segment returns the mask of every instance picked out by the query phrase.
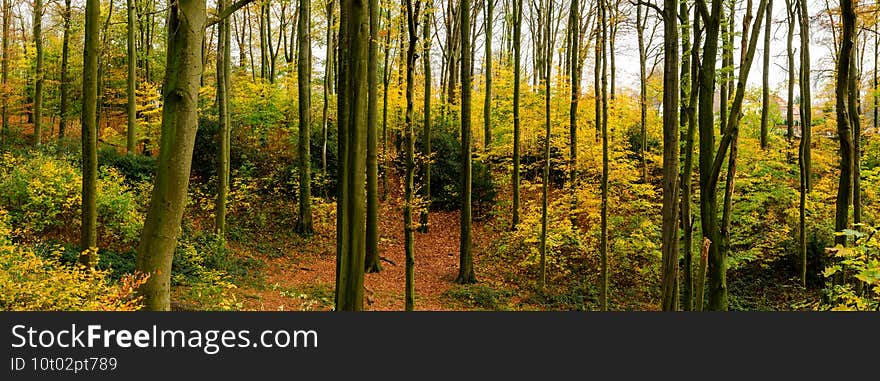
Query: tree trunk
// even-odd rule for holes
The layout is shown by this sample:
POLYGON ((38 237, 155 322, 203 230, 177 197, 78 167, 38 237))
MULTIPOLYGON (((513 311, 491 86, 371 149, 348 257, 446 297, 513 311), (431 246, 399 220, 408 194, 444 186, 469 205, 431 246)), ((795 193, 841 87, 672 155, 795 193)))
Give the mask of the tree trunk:
POLYGON ((456 282, 462 284, 475 283, 476 279, 473 266, 471 220, 471 124, 472 62, 470 32, 470 18, 471 0, 460 0, 460 24, 461 86, 461 174, 460 253, 460 267, 456 282))
POLYGON ((9 133, 9 122, 8 107, 9 93, 8 88, 9 60, 9 42, 11 15, 11 9, 10 0, 3 0, 3 15, 2 26, 3 30, 2 43, 2 127, 2 133, 0 138, 5 146, 9 133))
POLYGON ((570 159, 569 166, 570 186, 572 198, 572 205, 573 209, 577 210, 577 198, 576 193, 578 184, 577 173, 577 131, 578 127, 577 120, 578 105, 580 92, 580 70, 577 60, 580 55, 579 45, 580 41, 580 7, 579 0, 572 0, 570 6, 569 30, 570 36, 569 44, 570 48, 568 64, 570 72, 571 90, 571 98, 569 114, 569 136, 570 140, 569 155, 570 159))
POLYGON ((98 0, 87 0, 85 12, 85 30, 83 68, 82 115, 81 126, 83 179, 82 184, 82 199, 81 248, 86 250, 79 258, 80 263, 90 267, 97 263, 97 212, 96 208, 97 184, 97 97, 98 89, 97 80, 99 45, 99 31, 98 26, 100 15, 100 5, 98 0))
POLYGON ((42 107, 44 74, 43 71, 43 55, 42 32, 42 17, 43 9, 42 0, 34 0, 33 13, 33 36, 35 45, 36 55, 33 104, 33 117, 34 145, 38 147, 41 143, 42 127, 42 107))
POLYGON ((599 50, 601 54, 601 111, 602 161, 601 198, 601 217, 600 260, 601 264, 600 277, 600 293, 599 302, 601 311, 608 311, 608 204, 608 187, 609 165, 608 126, 607 71, 607 59, 606 48, 608 23, 607 16, 607 4, 601 0, 599 10, 601 35, 599 39, 599 50))
POLYGON ((806 249, 806 213, 805 206, 806 196, 811 190, 811 121, 810 50, 809 40, 810 36, 809 23, 809 13, 806 1, 799 1, 800 42, 801 48, 800 99, 801 137, 799 148, 800 186, 800 203, 799 207, 800 221, 800 272, 802 286, 806 285, 807 254, 806 249))
POLYGON ((514 0, 514 6, 513 35, 514 67, 513 74, 514 78, 513 99, 513 127, 514 131, 513 152, 512 187, 512 214, 511 229, 515 229, 519 223, 520 195, 520 149, 521 129, 520 122, 521 52, 522 0, 514 0))
MULTIPOLYGON (((217 170, 218 176, 217 193, 215 203, 215 232, 225 239, 226 227, 226 211, 227 195, 229 187, 230 150, 229 99, 229 79, 231 68, 230 23, 228 18, 218 22, 216 60, 216 88, 216 100, 218 112, 218 157, 217 170)), ((217 9, 222 10, 228 5, 226 0, 218 0, 217 9)))
POLYGON ((59 88, 60 96, 59 117, 59 139, 63 139, 65 135, 66 131, 69 109, 69 41, 71 17, 71 0, 65 0, 63 12, 62 16, 63 20, 62 51, 60 74, 60 81, 59 88))
POLYGON ((127 16, 128 20, 127 27, 127 64, 128 68, 127 89, 127 117, 128 121, 127 128, 127 144, 126 146, 128 154, 134 154, 136 149, 136 99, 135 88, 137 79, 136 72, 135 27, 135 7, 134 0, 127 0, 127 16))
POLYGON ((415 228, 412 216, 413 190, 413 182, 415 167, 414 153, 415 149, 414 144, 413 112, 414 78, 416 51, 418 42, 417 27, 417 22, 419 15, 420 2, 413 6, 413 0, 406 0, 407 26, 409 38, 406 55, 406 107, 405 118, 406 172, 404 184, 405 191, 404 214, 405 249, 405 311, 412 311, 414 307, 414 232, 415 228))
POLYGON ((423 61, 424 73, 425 77, 424 82, 424 115, 422 139, 423 139, 423 153, 424 159, 422 170, 423 177, 422 192, 422 196, 424 205, 420 214, 419 232, 427 233, 429 229, 428 216, 431 205, 431 195, 430 191, 431 181, 431 126, 432 122, 431 101, 431 88, 432 84, 431 73, 431 45, 432 39, 430 31, 431 19, 433 12, 433 1, 429 1, 426 5, 425 15, 422 28, 424 42, 423 61))
MULTIPOLYGON (((699 10, 694 9, 693 23, 689 26, 685 26, 682 36, 682 49, 684 53, 690 51, 690 59, 687 54, 683 54, 682 71, 682 89, 687 83, 687 103, 682 120, 686 127, 684 160, 681 176, 681 198, 680 202, 681 214, 681 223, 683 231, 682 248, 684 260, 683 281, 683 302, 682 307, 685 311, 703 307, 695 305, 695 288, 693 254, 694 218, 691 209, 692 195, 694 151, 694 142, 697 122, 696 105, 699 94, 699 80, 698 76, 699 66, 700 22, 699 10), (688 30, 692 31, 694 36, 692 45, 687 39, 688 30)), ((686 4, 682 3, 680 10, 683 19, 686 20, 688 11, 686 4)))
MULTIPOLYGON (((761 120, 760 139, 761 149, 768 149, 769 118, 770 96, 769 74, 770 62, 770 51, 772 12, 767 12, 766 15, 764 35, 762 82, 762 99, 761 120)), ((772 11, 772 0, 768 0, 768 8, 772 11)))
POLYGON ((542 184, 542 216, 540 244, 540 267, 539 288, 543 291, 546 284, 546 266, 547 244, 548 216, 548 193, 549 181, 551 128, 550 101, 551 96, 550 87, 553 52, 550 35, 550 24, 549 19, 552 18, 553 8, 553 0, 547 0, 546 7, 543 11, 546 18, 544 23, 545 31, 541 51, 545 54, 543 57, 543 67, 544 71, 542 79, 544 90, 545 109, 544 107, 545 124, 544 147, 544 156, 542 184))
POLYGON ((332 73, 333 55, 336 49, 333 49, 332 42, 334 18, 335 0, 330 0, 327 5, 326 10, 327 21, 326 48, 323 87, 322 127, 322 151, 321 156, 322 174, 326 179, 327 173, 327 156, 329 120, 329 97, 333 84, 332 73))
POLYGON ((139 290, 144 299, 144 305, 146 310, 170 310, 170 284, 172 260, 185 207, 192 155, 198 124, 198 92, 202 66, 201 53, 206 16, 205 2, 200 0, 180 0, 170 5, 168 12, 168 39, 166 72, 163 87, 163 115, 159 157, 157 163, 157 173, 137 255, 136 269, 151 276, 139 290))
MULTIPOLYGON (((849 209, 853 202, 854 147, 852 126, 858 117, 849 93, 853 90, 852 80, 854 64, 856 31, 855 27, 856 17, 853 0, 841 0, 840 3, 842 24, 841 47, 839 54, 837 70, 837 79, 835 87, 837 124, 837 131, 840 144, 839 155, 839 162, 840 172, 836 202, 835 232, 840 232, 845 229, 849 228, 849 209)), ((837 235, 834 240, 837 244, 846 245, 846 235, 837 235)))
MULTIPOLYGON (((382 158, 383 162, 382 181, 382 189, 381 200, 385 202, 388 192, 388 186, 387 182, 388 170, 387 132, 388 120, 388 90, 390 82, 390 67, 389 63, 390 53, 390 33, 385 33, 383 65, 383 102, 382 125, 382 158)), ((386 22, 390 24, 391 21, 390 10, 386 10, 386 22)))
POLYGON ((365 233, 364 223, 365 213, 364 187, 366 167, 367 105, 368 101, 367 74, 369 34, 369 5, 363 0, 343 0, 341 4, 339 64, 338 128, 338 154, 339 160, 337 210, 337 267, 335 304, 338 311, 362 310, 364 289, 365 233))
POLYGON ((492 111, 491 105, 492 99, 492 53, 493 25, 494 9, 496 0, 486 0, 484 20, 485 20, 485 55, 484 59, 485 71, 485 87, 484 110, 484 151, 488 151, 491 140, 491 131, 492 123, 491 119, 492 111))
POLYGON ((377 64, 378 56, 379 9, 378 0, 369 0, 370 35, 371 35, 368 51, 368 63, 367 74, 369 97, 368 101, 367 126, 367 159, 366 242, 365 272, 374 273, 382 270, 380 263, 378 244, 379 237, 378 228, 378 173, 377 140, 378 129, 377 122, 378 83, 377 64))
POLYGON ((647 166, 646 155, 647 133, 647 81, 646 70, 647 62, 646 49, 644 41, 644 33, 647 22, 647 14, 643 14, 643 10, 641 5, 636 5, 636 27, 639 55, 639 79, 640 89, 639 98, 641 135, 639 147, 642 167, 642 181, 647 184, 647 166))
POLYGON ((662 234, 662 304, 663 310, 672 311, 677 309, 679 300, 678 289, 678 217, 679 163, 679 90, 679 59, 678 0, 664 0, 664 68, 663 101, 663 177, 662 234))
POLYGON ((309 236, 313 234, 313 229, 311 205, 311 167, 310 142, 311 120, 311 40, 309 28, 311 24, 310 17, 310 0, 299 0, 299 17, 297 38, 298 42, 297 77, 298 82, 299 140, 299 210, 297 230, 302 236, 309 236))

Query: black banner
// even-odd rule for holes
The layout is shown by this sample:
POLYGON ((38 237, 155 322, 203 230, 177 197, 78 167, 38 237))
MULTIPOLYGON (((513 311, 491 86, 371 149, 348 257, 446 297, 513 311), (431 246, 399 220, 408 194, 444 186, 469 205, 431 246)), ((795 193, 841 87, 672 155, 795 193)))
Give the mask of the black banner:
POLYGON ((856 373, 876 378, 880 344, 880 315, 869 313, 676 313, 475 312, 357 313, 260 312, 84 313, 63 312, 29 313, 0 312, 5 375, 2 379, 60 378, 64 377, 130 379, 338 379, 342 377, 364 377, 368 379, 419 379, 530 378, 541 380, 564 378, 588 379, 603 376, 621 380, 637 377, 700 378, 720 376, 767 377, 774 375, 788 379, 800 375, 813 379, 823 375, 839 379, 856 373))

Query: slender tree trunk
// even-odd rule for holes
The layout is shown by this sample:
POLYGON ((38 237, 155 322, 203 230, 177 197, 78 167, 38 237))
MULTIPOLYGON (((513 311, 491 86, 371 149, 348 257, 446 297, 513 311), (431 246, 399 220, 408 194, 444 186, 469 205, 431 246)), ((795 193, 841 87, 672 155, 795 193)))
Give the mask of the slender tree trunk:
POLYGON ((459 273, 456 282, 462 284, 475 283, 476 279, 473 266, 471 220, 471 121, 472 63, 470 31, 470 18, 471 0, 460 0, 460 24, 461 84, 461 152, 460 156, 461 164, 461 175, 460 254, 460 264, 459 273))
MULTIPOLYGON (((701 309, 703 305, 695 306, 695 285, 692 253, 693 249, 694 219, 691 209, 692 195, 694 152, 694 143, 697 122, 696 105, 699 94, 699 56, 700 34, 700 18, 698 10, 694 9, 693 24, 685 27, 682 36, 682 49, 685 53, 690 50, 690 59, 687 54, 683 54, 682 71, 682 89, 687 85, 688 93, 687 107, 683 114, 683 120, 686 127, 684 160, 681 178, 681 222, 683 231, 682 246, 684 260, 683 281, 683 297, 684 301, 682 306, 683 310, 701 309), (687 34, 689 28, 693 33, 693 43, 687 42, 687 34)), ((680 13, 686 21, 688 12, 687 5, 682 3, 680 13)), ((702 285, 698 286, 702 289, 702 285)))
POLYGON ((550 105, 551 92, 550 91, 550 85, 552 66, 553 49, 551 45, 550 30, 550 24, 549 19, 552 18, 553 8, 553 0, 547 0, 546 7, 543 11, 546 18, 544 23, 545 31, 541 49, 544 54, 543 59, 544 63, 542 67, 544 71, 542 80, 544 89, 544 95, 545 105, 544 109, 545 123, 544 148, 544 156, 542 184, 542 216, 540 248, 540 270, 539 287, 542 291, 546 284, 546 265, 547 243, 548 217, 548 199, 550 156, 551 124, 550 105))
POLYGON ((809 13, 806 1, 799 1, 800 43, 801 49, 800 60, 801 64, 800 81, 800 99, 801 137, 799 148, 800 183, 800 203, 799 207, 800 239, 800 273, 802 286, 806 286, 807 253, 806 230, 806 196, 811 190, 811 120, 810 49, 809 40, 810 36, 809 23, 809 13))
MULTIPOLYGON (((861 148, 861 103, 860 99, 861 95, 861 66, 854 57, 851 63, 851 70, 849 82, 849 99, 848 101, 851 114, 851 131, 853 143, 852 156, 853 156, 852 179, 852 204, 853 212, 852 221, 853 225, 857 230, 862 218, 860 166, 861 148)), ((853 52, 857 52, 859 41, 855 36, 853 52)))
POLYGON ((679 301, 678 288, 678 215, 679 167, 679 91, 679 51, 678 0, 664 0, 664 68, 663 101, 663 145, 664 149, 663 162, 663 176, 662 237, 662 306, 664 310, 673 311, 677 309, 679 301))
POLYGON ((601 264, 600 277, 600 293, 599 301, 602 312, 608 310, 608 205, 609 148, 608 143, 608 132, 607 63, 606 45, 607 41, 607 5, 604 1, 600 1, 600 26, 601 34, 599 46, 601 53, 601 106, 602 164, 601 195, 601 217, 600 260, 601 264))
POLYGON ((10 52, 9 47, 10 26, 11 18, 11 9, 10 0, 3 0, 3 15, 2 58, 2 113, 2 133, 0 138, 5 146, 9 133, 9 124, 8 105, 9 93, 8 89, 9 59, 10 52))
POLYGON ((369 0, 370 38, 368 53, 367 81, 369 94, 367 120, 367 171, 366 250, 365 269, 366 273, 374 273, 382 270, 380 263, 378 244, 379 237, 378 228, 378 173, 377 140, 378 129, 377 122, 378 83, 377 64, 378 57, 379 7, 378 0, 369 0))
POLYGON ((140 287, 140 293, 144 298, 144 305, 147 310, 170 310, 170 280, 172 259, 185 206, 192 156, 198 123, 198 93, 202 67, 201 53, 206 17, 206 6, 203 0, 179 0, 170 5, 168 12, 168 38, 166 72, 163 87, 163 115, 159 157, 157 163, 157 174, 137 254, 136 269, 150 276, 145 284, 140 287))
POLYGON ((579 0, 572 0, 570 5, 569 32, 571 36, 569 43, 570 48, 568 64, 570 72, 571 90, 571 98, 569 114, 569 154, 570 160, 569 164, 570 186, 572 198, 572 205, 573 209, 577 210, 577 198, 576 193, 578 185, 577 168, 577 131, 578 127, 577 120, 578 105, 580 93, 580 68, 577 61, 580 54, 580 5, 579 0))
POLYGON ((787 109, 786 111, 787 139, 789 150, 792 146, 794 131, 794 97, 795 75, 795 67, 793 43, 794 35, 796 11, 791 0, 786 0, 786 12, 788 25, 787 38, 787 52, 788 72, 787 95, 787 109))
POLYGON ((65 135, 66 131, 69 110, 69 40, 71 17, 71 0, 65 0, 63 12, 62 16, 63 20, 62 50, 59 91, 60 92, 59 121, 59 139, 63 139, 65 135))
MULTIPOLYGON (((383 67, 383 102, 382 125, 382 158, 383 162, 382 181, 382 189, 381 200, 385 202, 388 192, 388 187, 387 178, 389 169, 388 166, 387 135, 388 117, 388 92, 390 81, 390 67, 389 63, 390 53, 390 33, 385 33, 383 67)), ((391 21, 390 10, 386 10, 386 21, 389 25, 391 21)))
POLYGON ((433 1, 426 3, 425 15, 422 28, 424 41, 423 62, 423 68, 425 77, 424 82, 424 115, 422 139, 423 139, 423 152, 424 160, 422 168, 423 177, 422 192, 422 196, 424 205, 420 214, 419 232, 427 233, 429 229, 428 216, 431 205, 431 195, 430 191, 431 181, 431 127, 432 123, 431 98, 431 88, 432 84, 431 71, 431 63, 430 59, 432 38, 430 31, 431 19, 433 12, 433 1))
POLYGON ((82 199, 81 248, 86 250, 79 258, 80 263, 89 266, 95 265, 97 260, 97 208, 96 204, 97 188, 97 95, 98 91, 97 80, 99 46, 99 31, 98 26, 100 15, 100 5, 98 0, 87 0, 85 12, 85 32, 83 67, 82 116, 82 164, 83 168, 82 199))
POLYGON ((310 0, 299 0, 299 17, 297 38, 298 42, 297 77, 298 83, 299 131, 299 216, 297 230, 301 235, 308 236, 313 235, 313 228, 311 206, 311 166, 310 143, 311 121, 311 40, 309 28, 311 24, 310 15, 311 5, 310 0))
POLYGON ((647 63, 646 48, 644 40, 644 34, 647 22, 647 14, 643 14, 643 7, 640 5, 636 5, 636 27, 639 55, 639 62, 640 66, 639 70, 640 86, 639 100, 640 112, 640 126, 641 130, 640 147, 640 153, 642 168, 642 179, 643 183, 647 183, 647 164, 646 155, 647 133, 647 82, 646 69, 647 63))
POLYGON ((335 51, 332 45, 334 18, 335 0, 330 0, 326 6, 327 18, 326 51, 325 58, 323 89, 322 128, 322 176, 327 177, 327 156, 329 120, 329 97, 333 83, 332 75, 333 55, 335 51))
POLYGON ((484 150, 488 151, 491 140, 491 134, 492 120, 491 122, 492 110, 491 106, 492 100, 492 51, 493 27, 494 9, 496 0, 486 0, 484 17, 485 23, 485 56, 484 60, 485 70, 485 87, 484 110, 484 150))
POLYGON ((413 113, 414 77, 417 43, 418 45, 417 25, 421 1, 413 5, 413 0, 406 0, 407 26, 409 38, 406 55, 406 112, 405 116, 406 172, 404 186, 405 190, 404 215, 405 247, 405 283, 405 309, 411 312, 414 308, 414 299, 415 295, 414 284, 414 232, 415 228, 412 216, 412 206, 414 193, 413 182, 415 167, 414 150, 414 130, 413 126, 414 120, 413 113))
MULTIPOLYGON (((770 62, 770 51, 772 12, 767 12, 766 15, 764 35, 762 82, 762 98, 761 121, 760 139, 761 149, 768 149, 769 118, 770 96, 769 74, 770 62)), ((772 0, 768 0, 768 9, 772 10, 772 0)))
MULTIPOLYGON (((837 70, 837 79, 835 87, 837 123, 837 131, 840 144, 839 155, 839 162, 840 172, 836 202, 835 232, 839 232, 849 227, 849 209, 853 202, 853 193, 855 152, 852 127, 858 116, 849 93, 853 90, 853 73, 855 53, 856 25, 856 16, 853 0, 841 0, 840 3, 842 24, 841 47, 839 54, 837 70)), ((846 236, 840 234, 834 238, 837 244, 846 245, 846 236)))
POLYGON ((33 17, 33 36, 35 45, 36 55, 34 86, 33 107, 34 145, 38 147, 41 143, 42 127, 42 107, 44 74, 43 71, 43 55, 42 32, 42 22, 43 4, 42 0, 34 0, 33 17))
POLYGON ((364 289, 365 233, 364 223, 365 213, 365 193, 363 188, 365 181, 366 163, 367 108, 368 98, 367 77, 369 34, 369 4, 363 0, 343 0, 341 4, 340 29, 338 119, 338 154, 339 160, 337 210, 337 252, 336 311, 362 310, 364 289))
MULTIPOLYGON (((136 56, 135 41, 136 37, 135 32, 136 24, 135 13, 135 0, 127 0, 127 64, 128 68, 127 89, 127 117, 128 121, 127 130, 127 154, 134 154, 136 151, 136 98, 135 89, 137 77, 136 76, 136 56)), ((221 39, 218 32, 218 41, 221 39)))
MULTIPOLYGON (((216 100, 218 112, 218 165, 217 170, 218 176, 217 193, 215 203, 215 232, 225 239, 226 227, 226 211, 227 195, 229 187, 230 151, 229 99, 229 87, 231 64, 231 54, 230 23, 228 18, 218 22, 216 60, 217 58, 216 79, 216 100)), ((222 11, 228 4, 228 0, 218 0, 217 9, 222 11)))
POLYGON ((521 131, 520 121, 521 53, 522 0, 513 0, 514 4, 513 39, 514 62, 513 117, 514 138, 513 145, 512 194, 512 215, 511 228, 515 230, 519 223, 520 195, 520 145, 521 131))

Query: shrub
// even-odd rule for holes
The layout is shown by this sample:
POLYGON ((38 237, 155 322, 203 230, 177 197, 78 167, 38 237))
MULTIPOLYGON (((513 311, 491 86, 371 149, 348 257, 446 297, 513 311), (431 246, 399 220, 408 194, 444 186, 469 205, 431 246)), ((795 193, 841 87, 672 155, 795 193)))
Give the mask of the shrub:
POLYGON ((838 245, 826 251, 831 257, 831 262, 825 269, 823 275, 827 281, 825 290, 826 302, 819 306, 820 309, 866 311, 880 311, 880 242, 875 236, 877 232, 876 228, 864 227, 864 231, 846 230, 837 234, 847 236, 847 241, 853 244, 846 247, 838 245))
POLYGON ((98 162, 101 167, 111 167, 116 169, 125 179, 127 184, 132 185, 143 182, 151 182, 156 171, 156 158, 144 155, 128 155, 122 154, 114 148, 110 147, 106 147, 98 150, 98 162))
POLYGON ((118 282, 110 282, 106 271, 89 269, 78 265, 67 265, 62 263, 60 251, 55 251, 48 257, 38 256, 32 249, 12 245, 7 213, 0 209, 0 291, 0 310, 11 310, 15 311, 36 310, 40 311, 57 310, 73 311, 82 310, 112 310, 119 311, 140 309, 140 299, 134 295, 134 290, 146 279, 131 275, 124 277, 118 282))

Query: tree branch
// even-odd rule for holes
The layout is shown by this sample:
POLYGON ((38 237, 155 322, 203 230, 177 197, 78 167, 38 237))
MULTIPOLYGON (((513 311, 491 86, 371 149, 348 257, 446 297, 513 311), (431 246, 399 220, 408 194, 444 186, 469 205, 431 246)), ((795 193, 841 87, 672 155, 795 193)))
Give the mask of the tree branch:
POLYGON ((210 19, 205 26, 207 28, 212 26, 229 17, 233 13, 243 7, 254 1, 252 0, 240 0, 235 3, 227 7, 221 11, 219 13, 217 16, 210 19))

